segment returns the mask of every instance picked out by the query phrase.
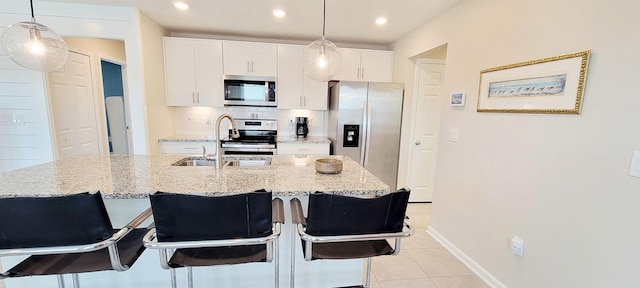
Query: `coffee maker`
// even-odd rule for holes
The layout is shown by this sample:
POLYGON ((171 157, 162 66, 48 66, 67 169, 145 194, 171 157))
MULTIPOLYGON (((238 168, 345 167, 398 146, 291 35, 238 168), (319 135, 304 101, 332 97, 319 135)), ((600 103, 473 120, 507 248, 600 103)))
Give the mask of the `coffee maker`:
POLYGON ((296 126, 296 137, 307 137, 308 131, 308 118, 306 117, 297 117, 295 118, 296 126))

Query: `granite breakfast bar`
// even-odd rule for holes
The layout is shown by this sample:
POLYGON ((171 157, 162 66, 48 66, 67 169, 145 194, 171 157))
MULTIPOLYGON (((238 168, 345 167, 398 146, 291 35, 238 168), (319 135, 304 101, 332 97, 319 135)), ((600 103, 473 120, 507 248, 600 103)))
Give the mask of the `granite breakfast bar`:
MULTIPOLYGON (((388 186, 349 158, 340 156, 305 156, 279 155, 269 156, 272 165, 257 167, 230 166, 217 170, 212 166, 184 167, 171 165, 186 156, 180 155, 136 156, 114 155, 104 157, 84 156, 58 161, 0 174, 0 197, 36 196, 45 197, 99 190, 103 196, 114 227, 119 227, 149 207, 148 194, 157 191, 215 196, 244 193, 260 189, 272 190, 274 197, 281 197, 285 204, 286 223, 283 227, 280 242, 280 287, 289 287, 291 244, 295 243, 301 253, 299 241, 293 242, 288 201, 294 197, 300 198, 306 206, 306 196, 317 191, 364 197, 372 197, 389 193, 388 186), (343 173, 330 175, 317 173, 314 167, 316 158, 337 158, 344 161, 343 173)), ((160 268, 156 251, 147 250, 129 271, 88 273, 80 275, 81 282, 90 287, 169 287, 169 272, 160 268)), ((362 272, 362 260, 321 261, 305 262, 298 251, 296 259, 296 287, 331 287, 355 285, 360 283, 362 272)), ((209 287, 213 282, 218 287, 270 287, 265 283, 273 283, 273 264, 252 264, 194 268, 194 287, 209 287)), ((48 276, 6 279, 6 287, 44 287, 55 285, 55 278, 48 276)), ((2 258, 3 267, 10 267, 20 259, 2 258)), ((187 280, 178 269, 179 283, 187 280)))

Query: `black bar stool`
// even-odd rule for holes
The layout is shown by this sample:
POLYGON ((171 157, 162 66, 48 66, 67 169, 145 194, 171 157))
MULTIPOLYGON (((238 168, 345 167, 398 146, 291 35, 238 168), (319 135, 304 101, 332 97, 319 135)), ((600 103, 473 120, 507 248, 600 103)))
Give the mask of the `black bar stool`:
POLYGON ((112 270, 125 271, 131 267, 145 249, 141 239, 149 230, 145 228, 138 228, 151 214, 151 209, 146 210, 121 229, 117 230, 113 228, 103 201, 100 192, 88 192, 59 197, 21 197, 0 199, 0 256, 30 256, 9 270, 0 274, 0 279, 15 277, 42 275, 57 275, 59 287, 64 287, 63 274, 72 274, 73 286, 79 287, 78 273, 112 270))
MULTIPOLYGON (((295 239, 296 230, 302 241, 304 260, 309 261, 323 259, 344 259, 367 258, 367 275, 364 287, 370 287, 371 257, 386 255, 397 255, 400 251, 400 243, 402 238, 410 237, 414 232, 413 228, 404 220, 410 191, 403 189, 380 197, 367 199, 316 192, 309 196, 308 217, 305 219, 300 201, 295 198, 291 200, 292 221, 295 226, 292 233, 295 239), (395 239, 395 245, 392 249, 386 239, 395 239)), ((295 283, 295 245, 292 245, 291 276, 291 288, 295 283)))
POLYGON ((237 264, 256 262, 274 262, 275 270, 275 288, 279 285, 278 239, 284 219, 283 201, 278 198, 272 199, 272 193, 261 190, 255 192, 226 196, 214 197, 158 192, 150 195, 150 199, 156 227, 147 233, 144 239, 144 245, 148 248, 160 250, 160 264, 162 268, 171 270, 171 279, 172 287, 177 287, 175 268, 186 267, 188 275, 188 287, 193 288, 193 278, 192 267, 237 264))

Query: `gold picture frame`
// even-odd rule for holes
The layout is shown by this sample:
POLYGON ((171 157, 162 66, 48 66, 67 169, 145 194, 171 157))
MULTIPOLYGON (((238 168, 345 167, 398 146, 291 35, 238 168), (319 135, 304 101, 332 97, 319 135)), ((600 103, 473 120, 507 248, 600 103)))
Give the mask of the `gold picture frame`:
POLYGON ((486 69, 480 72, 480 79, 477 108, 477 112, 520 113, 561 114, 580 114, 582 106, 590 56, 590 50, 586 50, 567 54, 486 69))

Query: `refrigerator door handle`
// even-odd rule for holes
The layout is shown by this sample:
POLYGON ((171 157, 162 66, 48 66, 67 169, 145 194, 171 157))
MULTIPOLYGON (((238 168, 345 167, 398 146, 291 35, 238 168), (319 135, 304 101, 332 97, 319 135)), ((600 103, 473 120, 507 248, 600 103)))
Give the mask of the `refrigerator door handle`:
POLYGON ((367 120, 366 131, 366 139, 365 150, 366 150, 364 158, 364 166, 368 165, 370 147, 371 145, 370 141, 371 141, 371 112, 371 104, 368 100, 366 103, 366 116, 367 120))
MULTIPOLYGON (((363 109, 362 130, 362 143, 365 143, 367 138, 368 129, 364 129, 369 126, 368 125, 368 115, 367 111, 368 107, 368 101, 364 101, 363 104, 363 109)), ((360 154, 360 159, 359 164, 362 166, 366 165, 365 164, 365 151, 367 147, 367 145, 363 145, 361 144, 360 154)))

